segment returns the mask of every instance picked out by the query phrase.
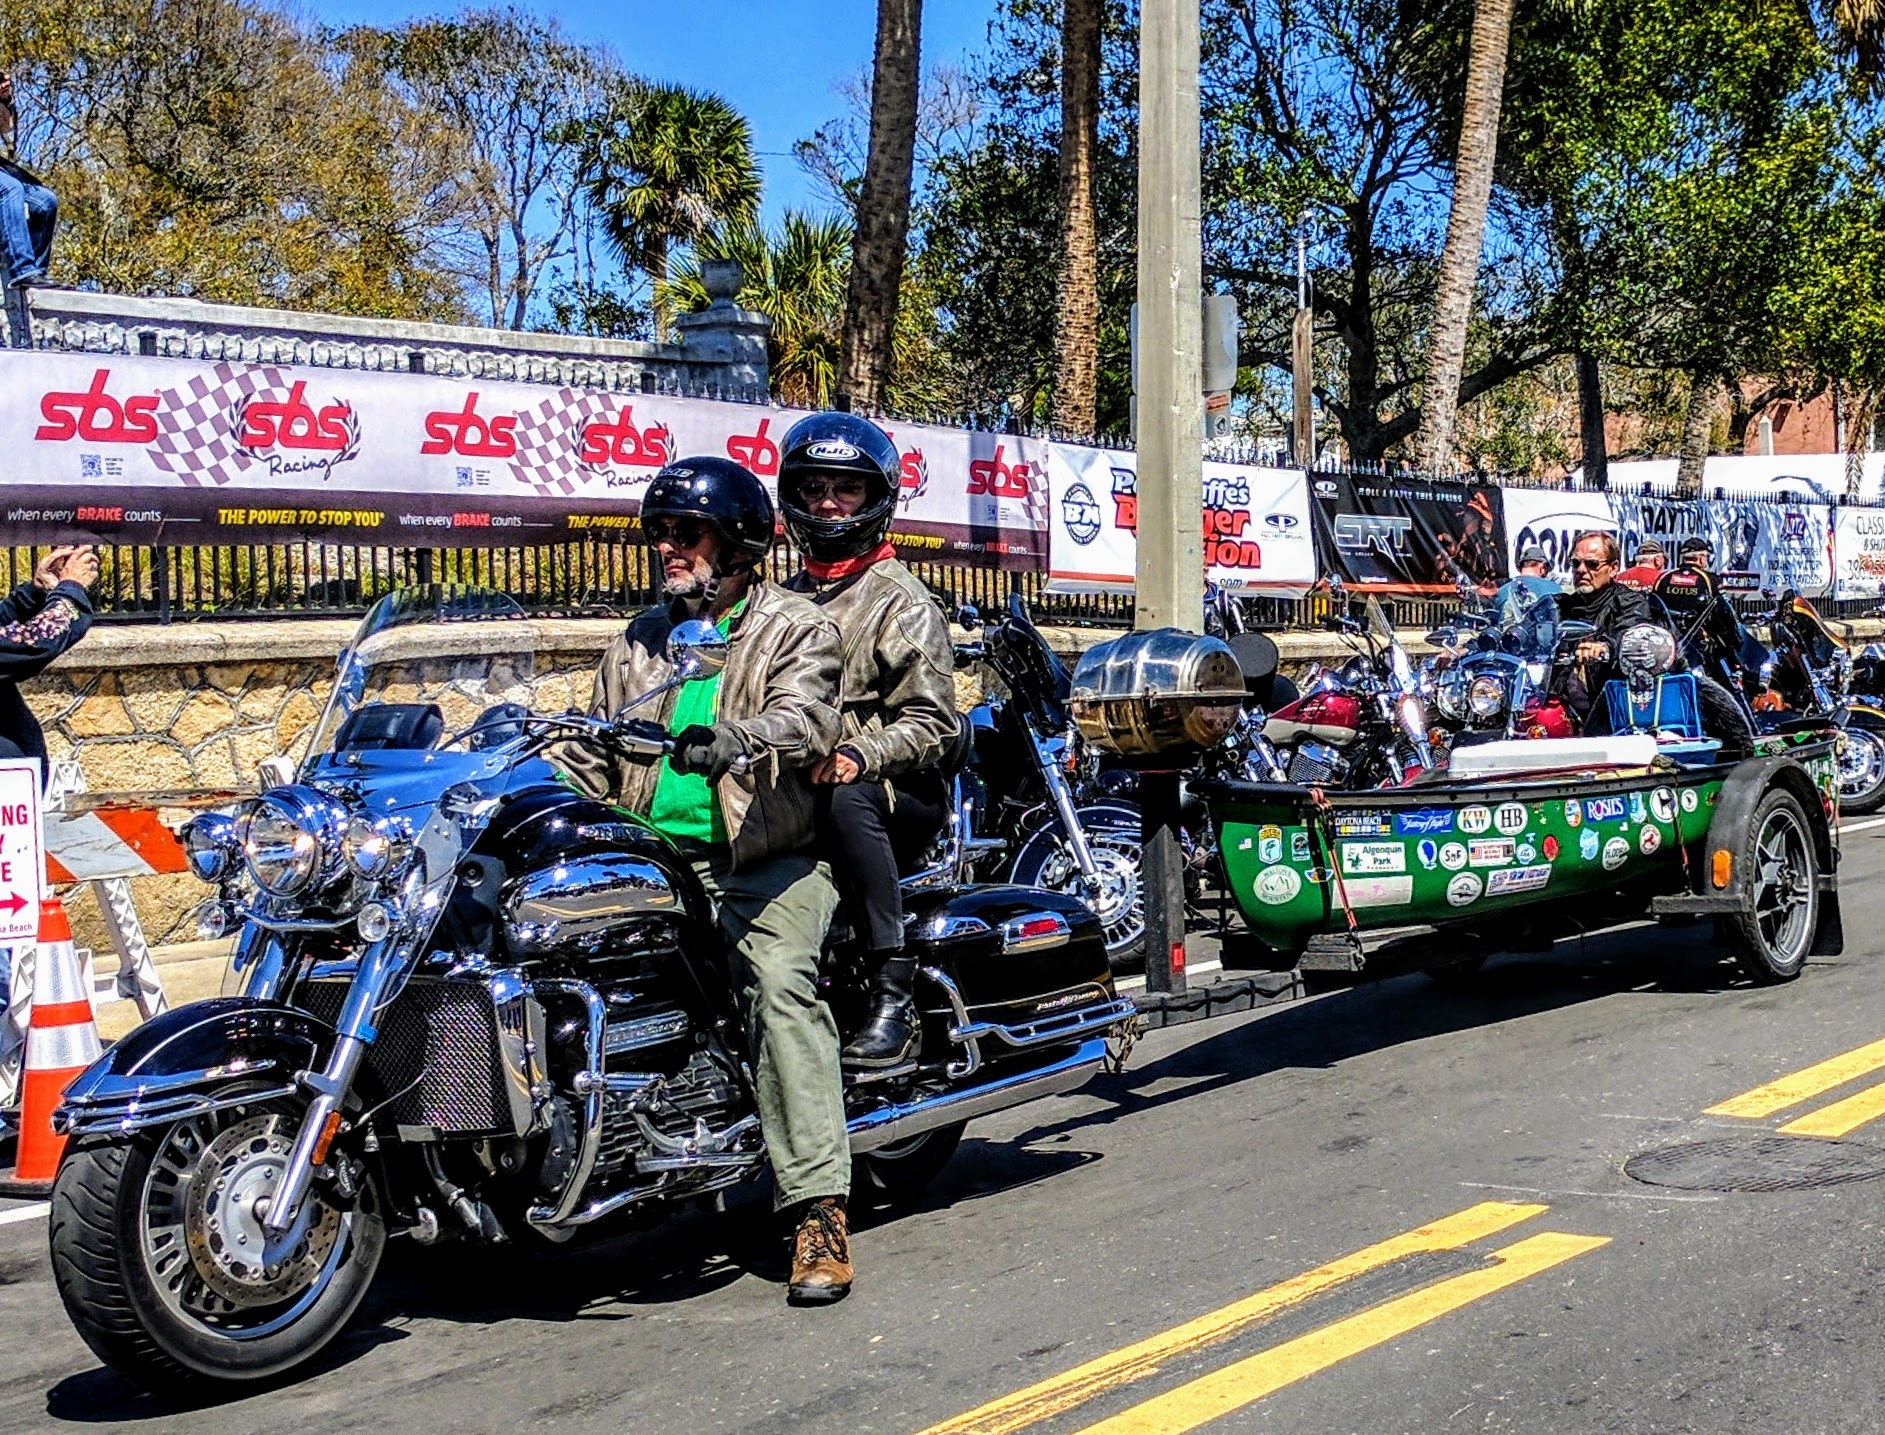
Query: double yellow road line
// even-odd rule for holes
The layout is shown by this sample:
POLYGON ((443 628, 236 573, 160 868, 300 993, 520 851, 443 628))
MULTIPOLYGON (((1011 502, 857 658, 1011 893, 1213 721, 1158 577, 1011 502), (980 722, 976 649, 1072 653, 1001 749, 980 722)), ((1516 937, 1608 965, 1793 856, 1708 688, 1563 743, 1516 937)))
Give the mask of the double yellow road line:
MULTIPOLYGON (((1080 1435, 1182 1435, 1282 1388, 1608 1243, 1609 1238, 1542 1232, 1491 1253, 1484 1267, 1439 1281, 1234 1362, 1087 1427, 1080 1435)), ((1545 1205, 1486 1202, 1353 1253, 929 1428, 921 1435, 1005 1435, 1059 1415, 1157 1373, 1172 1360, 1226 1340, 1267 1319, 1367 1273, 1419 1255, 1460 1250, 1546 1212, 1545 1205)))
MULTIPOLYGON (((1705 1114, 1760 1121, 1885 1068, 1885 1040, 1879 1040, 1781 1077, 1706 1109, 1705 1114)), ((1885 1115, 1885 1082, 1862 1090, 1779 1126, 1779 1132, 1792 1135, 1839 1138, 1885 1115)))

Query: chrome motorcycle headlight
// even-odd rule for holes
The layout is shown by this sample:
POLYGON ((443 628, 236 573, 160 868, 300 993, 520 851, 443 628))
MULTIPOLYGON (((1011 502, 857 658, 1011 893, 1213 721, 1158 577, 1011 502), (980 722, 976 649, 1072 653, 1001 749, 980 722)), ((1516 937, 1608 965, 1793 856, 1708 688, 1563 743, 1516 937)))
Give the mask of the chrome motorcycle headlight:
POLYGON ((335 802, 309 787, 294 786, 270 791, 248 804, 237 824, 242 850, 249 872, 260 887, 275 896, 292 896, 310 891, 334 873, 347 817, 335 802))
POLYGON ((182 831, 182 842, 188 867, 193 875, 203 882, 219 882, 228 874, 240 850, 235 819, 221 813, 204 813, 192 819, 182 831))
POLYGON ((1467 691, 1467 707, 1472 716, 1479 719, 1491 719, 1503 713, 1507 704, 1506 682, 1503 678, 1495 675, 1483 674, 1472 679, 1467 691))
POLYGON ((1654 677, 1668 671, 1673 666, 1677 653, 1676 640, 1668 630, 1652 624, 1639 624, 1628 629, 1623 633, 1618 646, 1618 663, 1626 678, 1640 680, 1654 677))
POLYGON ((1440 674, 1435 682, 1434 695, 1436 704, 1443 716, 1454 722, 1464 721, 1467 715, 1466 699, 1467 679, 1465 674, 1455 669, 1440 674))
POLYGON ((396 873, 411 853, 409 830, 401 820, 394 818, 371 819, 362 814, 349 819, 341 844, 341 854, 349 869, 363 881, 378 882, 396 873))

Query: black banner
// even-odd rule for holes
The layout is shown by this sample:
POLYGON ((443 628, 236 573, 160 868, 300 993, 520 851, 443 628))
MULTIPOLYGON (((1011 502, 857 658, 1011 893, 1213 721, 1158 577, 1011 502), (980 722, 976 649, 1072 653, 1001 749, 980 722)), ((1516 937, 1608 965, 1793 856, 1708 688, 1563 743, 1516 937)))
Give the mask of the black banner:
POLYGON ((1453 593, 1460 574, 1477 584, 1504 582, 1507 572, 1502 493, 1495 485, 1319 472, 1310 474, 1311 517, 1319 572, 1354 587, 1389 593, 1453 593))

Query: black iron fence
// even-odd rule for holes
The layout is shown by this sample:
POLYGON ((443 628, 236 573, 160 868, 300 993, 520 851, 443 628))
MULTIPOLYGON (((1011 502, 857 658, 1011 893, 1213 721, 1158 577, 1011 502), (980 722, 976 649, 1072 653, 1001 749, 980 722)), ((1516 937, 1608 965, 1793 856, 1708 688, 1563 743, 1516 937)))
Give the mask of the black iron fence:
MULTIPOLYGON (((464 549, 388 548, 315 543, 203 547, 105 547, 94 602, 101 621, 159 623, 213 620, 359 616, 380 596, 401 587, 432 582, 470 583, 507 592, 529 611, 572 614, 630 612, 652 602, 655 586, 646 548, 635 541, 589 540, 533 547, 464 549)), ((1039 622, 1125 628, 1133 619, 1131 596, 1046 594, 1044 574, 916 561, 910 568, 953 608, 968 605, 991 614, 1018 593, 1039 622)), ((1245 600, 1251 625, 1269 629, 1311 629, 1366 596, 1352 589, 1340 599, 1316 592, 1301 599, 1253 598, 1245 600)), ((1388 616, 1398 628, 1434 628, 1459 606, 1451 597, 1383 597, 1388 616)), ((0 547, 0 577, 8 588, 30 577, 44 548, 0 547)), ((1824 615, 1842 620, 1874 615, 1884 606, 1875 598, 1813 601, 1824 615)), ((1771 608, 1772 598, 1750 593, 1734 597, 1743 616, 1759 616, 1771 608)), ((785 578, 797 566, 795 556, 780 548, 770 560, 774 577, 785 578)))

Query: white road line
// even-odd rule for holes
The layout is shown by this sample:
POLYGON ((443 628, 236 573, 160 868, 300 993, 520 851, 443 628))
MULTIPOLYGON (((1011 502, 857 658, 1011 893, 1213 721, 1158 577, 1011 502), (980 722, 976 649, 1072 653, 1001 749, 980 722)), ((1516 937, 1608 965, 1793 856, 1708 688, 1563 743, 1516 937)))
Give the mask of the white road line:
MULTIPOLYGON (((1188 964, 1186 968, 1187 977, 1221 971, 1222 963, 1214 960, 1188 964)), ((1116 980, 1116 989, 1121 992, 1141 990, 1145 985, 1144 976, 1128 976, 1116 980)))
POLYGON ((12 1224, 40 1218, 49 1214, 50 1206, 48 1202, 38 1202, 30 1205, 0 1212, 0 1225, 12 1224))
POLYGON ((1659 1202, 1698 1203, 1716 1203, 1722 1198, 1715 1195, 1662 1195, 1645 1192, 1610 1191, 1606 1192, 1558 1188, 1550 1190, 1525 1186, 1463 1181, 1460 1185, 1467 1188, 1519 1193, 1551 1198, 1566 1197, 1588 1197, 1602 1199, 1630 1199, 1659 1202))
POLYGON ((1844 822, 1838 826, 1837 831, 1842 835, 1858 832, 1881 827, 1885 827, 1885 817, 1878 817, 1856 822, 1844 822))

